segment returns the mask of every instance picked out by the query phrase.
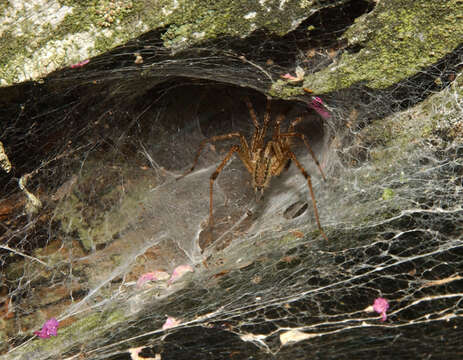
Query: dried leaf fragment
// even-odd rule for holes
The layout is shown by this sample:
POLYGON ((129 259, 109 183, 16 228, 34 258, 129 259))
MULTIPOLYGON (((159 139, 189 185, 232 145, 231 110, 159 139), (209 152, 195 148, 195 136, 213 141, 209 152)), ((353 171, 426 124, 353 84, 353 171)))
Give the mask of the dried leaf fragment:
POLYGON ((136 57, 134 61, 135 64, 142 64, 144 62, 143 58, 141 54, 137 52, 135 52, 134 55, 136 57))
POLYGON ((291 230, 290 232, 294 237, 299 238, 303 238, 304 236, 304 235, 301 231, 297 230, 291 230))
POLYGON ((3 146, 3 144, 0 140, 0 166, 4 171, 8 173, 11 171, 11 167, 12 167, 8 157, 5 152, 5 150, 3 146))
POLYGON ((28 179, 30 175, 28 174, 23 176, 19 179, 18 183, 21 190, 25 193, 27 197, 26 210, 27 213, 32 214, 36 213, 42 206, 42 202, 35 195, 31 193, 27 190, 26 185, 28 179))
POLYGON ((423 286, 426 287, 433 286, 437 286, 449 283, 454 281, 461 280, 463 277, 458 275, 456 275, 442 279, 435 280, 426 282, 423 286))
POLYGON ((161 355, 156 353, 154 358, 150 357, 149 358, 145 357, 142 357, 139 355, 141 351, 142 351, 144 347, 136 347, 138 348, 133 348, 129 349, 129 353, 131 357, 131 360, 161 360, 161 355))
POLYGON ((289 330, 291 331, 287 331, 280 334, 280 341, 282 345, 285 345, 289 343, 302 341, 310 338, 315 337, 315 335, 302 332, 303 331, 295 330, 289 330))

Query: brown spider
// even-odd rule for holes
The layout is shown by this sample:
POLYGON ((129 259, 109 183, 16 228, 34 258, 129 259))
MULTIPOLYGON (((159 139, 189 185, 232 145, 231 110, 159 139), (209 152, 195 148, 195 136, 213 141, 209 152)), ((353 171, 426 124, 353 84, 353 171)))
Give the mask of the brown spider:
POLYGON ((270 109, 271 103, 269 97, 267 100, 263 124, 259 123, 251 101, 246 96, 245 101, 255 128, 251 141, 251 147, 242 133, 236 132, 215 136, 201 141, 193 163, 192 167, 182 175, 179 179, 192 172, 197 164, 201 152, 206 144, 233 138, 239 138, 240 145, 235 144, 230 149, 218 167, 210 177, 210 192, 209 225, 211 230, 213 227, 213 186, 214 182, 224 167, 230 160, 233 154, 236 152, 246 168, 252 176, 252 186, 259 197, 261 197, 271 178, 280 174, 287 166, 291 160, 293 161, 307 180, 314 210, 315 217, 319 231, 326 240, 328 239, 321 226, 310 176, 297 159, 290 146, 291 145, 290 138, 297 137, 303 141, 314 161, 318 167, 323 178, 326 182, 326 179, 321 167, 306 139, 305 135, 295 131, 295 126, 302 121, 302 117, 298 117, 291 122, 287 132, 280 133, 280 125, 284 118, 283 114, 278 115, 275 121, 273 135, 271 140, 265 142, 265 138, 270 119, 270 109))

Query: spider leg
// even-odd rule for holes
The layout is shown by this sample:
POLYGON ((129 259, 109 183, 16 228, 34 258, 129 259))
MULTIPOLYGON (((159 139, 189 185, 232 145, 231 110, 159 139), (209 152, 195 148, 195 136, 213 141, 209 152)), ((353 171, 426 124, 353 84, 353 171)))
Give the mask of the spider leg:
POLYGON ((233 145, 230 149, 225 157, 210 177, 210 197, 209 218, 209 226, 212 230, 213 224, 213 185, 216 179, 225 166, 230 160, 233 154, 240 151, 240 147, 237 145, 233 145))
POLYGON ((290 123, 290 125, 288 129, 289 134, 290 132, 294 132, 295 126, 301 122, 302 121, 302 117, 300 116, 298 117, 290 123))
POLYGON ((257 119, 257 116, 253 106, 249 98, 249 97, 246 96, 244 99, 249 111, 251 119, 252 119, 256 130, 260 128, 260 125, 257 119))
POLYGON ((249 153, 248 149, 248 145, 246 140, 244 136, 238 132, 234 132, 236 133, 231 133, 222 135, 214 136, 210 138, 202 140, 197 151, 193 164, 190 169, 176 179, 178 180, 184 177, 193 171, 196 166, 200 156, 201 152, 206 144, 224 140, 230 139, 234 137, 239 137, 241 145, 243 151, 240 151, 240 157, 243 161, 243 162, 250 172, 253 171, 249 167, 250 163, 247 159, 247 154, 249 153))
POLYGON ((328 241, 328 239, 322 228, 319 220, 319 216, 316 203, 314 192, 312 186, 311 178, 310 176, 299 162, 296 157, 294 153, 292 151, 288 151, 288 156, 292 159, 303 175, 306 178, 308 185, 311 197, 314 210, 315 217, 317 224, 319 230, 322 236, 328 241))
POLYGON ((252 137, 251 144, 251 152, 254 153, 259 149, 263 147, 264 143, 263 142, 270 120, 270 113, 271 103, 270 98, 267 98, 266 109, 264 117, 264 121, 262 126, 259 124, 256 113, 252 104, 249 97, 245 97, 244 100, 247 106, 252 120, 254 124, 255 130, 252 137))
POLYGON ((303 141, 307 148, 312 158, 316 164, 321 174, 324 181, 326 181, 326 178, 318 160, 317 159, 304 134, 293 132, 287 132, 289 133, 285 133, 279 134, 279 137, 298 137, 303 141))
POLYGON ((270 115, 271 103, 270 98, 267 98, 265 114, 264 115, 264 120, 262 128, 262 134, 266 135, 267 128, 270 121, 270 115))
POLYGON ((273 139, 275 142, 280 136, 280 126, 285 117, 284 114, 279 114, 276 119, 275 122, 274 128, 273 139))
POLYGON ((287 144, 282 144, 278 139, 274 141, 272 140, 267 144, 271 144, 274 153, 277 160, 273 165, 272 163, 272 170, 271 168, 272 175, 276 175, 276 176, 280 175, 283 170, 287 168, 289 164, 291 160, 292 159, 284 155, 289 151, 290 151, 290 148, 285 145, 287 144))

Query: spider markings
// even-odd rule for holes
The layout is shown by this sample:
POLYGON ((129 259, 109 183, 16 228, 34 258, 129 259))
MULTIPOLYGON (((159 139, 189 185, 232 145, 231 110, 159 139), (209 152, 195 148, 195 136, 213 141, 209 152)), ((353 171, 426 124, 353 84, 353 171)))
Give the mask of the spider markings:
POLYGON ((257 119, 256 113, 250 100, 247 96, 244 100, 247 106, 254 125, 254 132, 251 139, 251 145, 249 146, 245 136, 238 132, 234 132, 205 139, 201 141, 192 166, 181 176, 177 180, 182 178, 192 172, 197 164, 201 152, 206 144, 234 138, 239 138, 240 144, 236 144, 232 146, 222 161, 210 177, 210 189, 209 226, 211 230, 213 227, 213 186, 214 182, 227 163, 236 152, 248 171, 252 176, 252 186, 259 197, 261 197, 265 188, 267 187, 272 177, 277 176, 287 167, 289 161, 293 161, 306 179, 309 189, 313 205, 316 222, 321 235, 327 240, 328 239, 320 224, 318 211, 312 186, 311 177, 297 159, 294 153, 291 149, 291 138, 298 138, 302 140, 321 173, 323 180, 327 181, 319 163, 304 134, 299 133, 295 131, 295 126, 302 121, 302 117, 298 117, 291 122, 287 132, 280 132, 280 126, 284 118, 283 114, 278 115, 273 126, 273 132, 272 139, 265 143, 265 137, 270 121, 270 114, 271 100, 267 98, 266 109, 262 125, 257 119))

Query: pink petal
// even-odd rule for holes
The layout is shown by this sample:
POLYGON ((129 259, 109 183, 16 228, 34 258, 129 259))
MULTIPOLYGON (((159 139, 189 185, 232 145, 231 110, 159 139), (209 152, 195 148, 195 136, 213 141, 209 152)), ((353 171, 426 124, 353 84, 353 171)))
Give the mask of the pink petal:
POLYGON ((171 284, 181 278, 185 273, 190 272, 194 272, 194 270, 192 266, 188 265, 180 265, 175 268, 172 274, 170 280, 169 278, 168 284, 171 284))
POLYGON ((162 329, 165 330, 174 327, 178 326, 181 322, 182 321, 172 317, 168 317, 164 324, 163 323, 162 329))
POLYGON ((322 118, 327 119, 331 117, 331 113, 324 107, 322 99, 318 97, 314 97, 312 101, 308 106, 309 107, 316 111, 322 118))
POLYGON ((290 80, 300 80, 297 77, 293 76, 288 73, 285 74, 280 76, 282 77, 282 78, 290 80))
POLYGON ((170 277, 169 276, 166 272, 155 270, 157 271, 146 273, 142 275, 141 275, 137 281, 137 287, 142 287, 145 283, 149 281, 154 281, 165 280, 170 277))
POLYGON ((385 298, 379 297, 380 298, 376 298, 373 304, 373 310, 379 314, 381 314, 381 321, 385 321, 387 318, 386 312, 389 308, 389 304, 387 300, 385 298))
POLYGON ((89 63, 89 61, 91 60, 87 59, 85 60, 84 60, 75 64, 70 65, 70 69, 71 67, 72 69, 82 67, 89 63))
POLYGON ((387 317, 386 312, 382 312, 381 315, 381 320, 382 322, 386 321, 387 317))
POLYGON ((51 336, 49 335, 45 332, 43 330, 41 331, 35 331, 34 334, 41 338, 48 338, 51 336))
POLYGON ((57 336, 57 330, 59 326, 59 322, 54 318, 51 318, 45 322, 41 330, 42 331, 35 331, 34 334, 35 334, 41 338, 49 338, 51 334, 53 336, 57 336))

